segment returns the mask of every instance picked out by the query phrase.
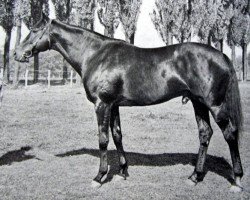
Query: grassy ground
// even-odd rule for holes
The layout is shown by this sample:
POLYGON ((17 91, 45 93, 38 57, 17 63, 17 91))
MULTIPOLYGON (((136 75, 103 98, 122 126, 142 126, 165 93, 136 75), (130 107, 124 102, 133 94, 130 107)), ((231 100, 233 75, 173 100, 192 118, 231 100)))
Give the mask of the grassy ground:
POLYGON ((250 193, 250 101, 250 84, 240 84, 245 120, 245 130, 240 149, 245 175, 242 180, 245 191, 239 194, 234 194, 229 191, 231 175, 231 161, 228 147, 217 125, 212 121, 214 132, 209 149, 206 165, 207 173, 203 181, 194 187, 188 186, 185 182, 188 176, 192 173, 199 145, 197 126, 195 120, 191 103, 181 105, 181 97, 169 102, 155 106, 145 107, 121 108, 121 117, 123 133, 123 141, 129 163, 129 178, 125 181, 116 181, 112 179, 118 168, 116 154, 112 139, 110 139, 109 152, 109 159, 110 171, 106 183, 96 191, 90 187, 90 182, 97 172, 99 167, 97 128, 93 105, 87 101, 83 88, 71 88, 67 86, 59 86, 53 87, 49 90, 42 86, 31 86, 27 89, 22 88, 17 90, 5 89, 3 105, 0 111, 0 126, 1 130, 0 153, 0 199, 133 199, 250 199, 250 193))

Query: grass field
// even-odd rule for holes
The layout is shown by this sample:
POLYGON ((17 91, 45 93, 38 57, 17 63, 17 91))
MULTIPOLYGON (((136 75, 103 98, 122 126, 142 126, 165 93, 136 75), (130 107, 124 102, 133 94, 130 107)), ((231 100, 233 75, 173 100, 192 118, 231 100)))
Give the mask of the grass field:
POLYGON ((184 183, 193 170, 199 145, 198 132, 191 103, 181 105, 181 98, 177 98, 166 103, 155 106, 146 107, 120 108, 123 133, 123 142, 129 164, 129 176, 126 181, 114 181, 113 176, 117 173, 118 167, 117 158, 113 142, 110 137, 109 152, 109 160, 110 170, 106 182, 98 189, 92 189, 90 185, 91 181, 95 176, 99 168, 97 126, 93 105, 86 100, 84 88, 71 88, 67 86, 55 86, 48 89, 43 86, 33 85, 26 89, 22 88, 17 90, 5 89, 3 103, 0 114, 1 139, 0 144, 0 199, 41 199, 45 200, 58 199, 164 199, 250 199, 250 83, 240 83, 245 121, 244 126, 245 130, 240 149, 245 174, 242 180, 245 191, 237 194, 229 192, 231 173, 231 161, 228 147, 217 125, 212 121, 214 133, 209 148, 206 164, 206 175, 203 181, 193 188, 184 183))

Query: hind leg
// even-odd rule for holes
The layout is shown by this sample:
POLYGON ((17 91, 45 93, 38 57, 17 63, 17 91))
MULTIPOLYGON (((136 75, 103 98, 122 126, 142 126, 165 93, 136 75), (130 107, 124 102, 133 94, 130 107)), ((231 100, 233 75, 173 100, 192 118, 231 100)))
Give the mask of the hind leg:
POLYGON ((233 126, 230 120, 221 120, 217 122, 223 133, 225 139, 228 144, 230 151, 232 161, 234 177, 234 183, 232 183, 231 191, 235 192, 239 192, 243 190, 241 183, 241 179, 243 175, 243 171, 241 162, 239 150, 238 145, 238 132, 237 128, 233 126))
POLYGON ((115 146, 116 146, 119 159, 120 170, 119 175, 124 179, 126 179, 127 161, 125 155, 125 154, 122 143, 122 137, 120 121, 119 108, 119 107, 114 106, 111 111, 110 126, 115 146))
POLYGON ((210 123, 209 115, 209 111, 207 107, 203 104, 199 102, 193 101, 192 101, 195 113, 195 115, 199 131, 199 136, 200 144, 197 161, 194 171, 190 177, 189 178, 189 182, 193 185, 197 184, 198 182, 203 180, 204 176, 204 169, 203 169, 210 140, 213 133, 210 123))

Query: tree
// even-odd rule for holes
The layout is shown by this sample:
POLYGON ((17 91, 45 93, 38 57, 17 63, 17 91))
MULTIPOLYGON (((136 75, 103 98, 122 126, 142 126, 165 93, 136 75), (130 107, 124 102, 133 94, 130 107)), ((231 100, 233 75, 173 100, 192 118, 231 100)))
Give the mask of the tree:
POLYGON ((177 1, 173 1, 173 7, 175 11, 173 16, 172 17, 174 18, 173 22, 173 34, 180 44, 181 43, 182 43, 189 38, 190 38, 191 32, 191 26, 189 17, 188 12, 188 4, 186 0, 181 0, 177 1))
MULTIPOLYGON (((72 10, 72 6, 73 6, 72 0, 52 0, 53 3, 55 7, 55 14, 57 19, 61 21, 66 23, 70 23, 70 15, 72 10)), ((68 65, 69 65, 67 61, 63 58, 63 82, 65 83, 67 81, 68 75, 68 65)))
POLYGON ((90 30, 94 30, 94 17, 96 6, 95 0, 73 0, 73 8, 75 11, 72 17, 75 18, 71 21, 75 21, 76 25, 80 26, 81 27, 86 28, 90 30))
POLYGON ((172 16, 172 12, 174 12, 174 9, 166 9, 167 6, 171 5, 172 1, 168 1, 168 3, 165 2, 167 1, 161 0, 156 0, 155 4, 157 9, 158 10, 153 10, 153 13, 150 14, 151 18, 152 21, 156 29, 160 35, 163 41, 166 45, 170 45, 174 42, 172 40, 173 34, 173 26, 172 28, 173 20, 171 16, 172 16))
POLYGON ((72 0, 52 0, 53 3, 55 7, 55 14, 57 19, 63 22, 68 23, 69 21, 69 19, 72 8, 73 5, 72 0))
MULTIPOLYGON (((28 2, 27 3, 28 7, 26 8, 28 12, 27 16, 24 17, 24 21, 27 27, 30 29, 39 21, 42 15, 42 11, 46 16, 49 16, 49 0, 24 0, 28 2)), ((38 82, 39 72, 39 58, 38 54, 35 54, 34 57, 34 77, 33 82, 36 83, 38 82)))
POLYGON ((104 27, 104 35, 113 38, 114 36, 114 32, 117 27, 118 27, 119 23, 118 18, 119 18, 118 13, 118 1, 116 0, 98 0, 98 2, 101 8, 97 10, 98 17, 100 22, 104 27))
POLYGON ((14 25, 13 23, 14 13, 13 15, 14 4, 14 0, 0 0, 0 24, 3 28, 6 34, 4 48, 4 57, 3 55, 4 64, 3 68, 4 72, 4 78, 6 82, 9 82, 9 78, 10 76, 9 71, 10 73, 9 64, 9 57, 10 47, 11 33, 14 25))
POLYGON ((231 4, 233 8, 233 16, 230 20, 229 26, 228 27, 227 36, 226 40, 227 38, 227 43, 231 48, 232 52, 231 50, 231 58, 234 66, 236 67, 236 61, 235 48, 236 44, 234 40, 233 39, 233 33, 232 29, 233 25, 233 19, 235 14, 236 8, 236 4, 237 0, 236 2, 234 1, 228 0, 226 3, 226 5, 228 8, 231 4))
MULTIPOLYGON (((191 41, 192 33, 194 29, 198 30, 202 22, 202 17, 204 13, 200 8, 204 7, 204 2, 200 0, 178 0, 180 1, 172 0, 167 1, 161 0, 156 0, 156 8, 151 15, 151 18, 158 32, 161 36, 162 40, 167 44, 172 44, 172 39, 174 35, 177 40, 181 43, 185 41, 191 41)), ((195 32, 198 34, 198 31, 195 32)))
POLYGON ((222 0, 218 1, 218 8, 215 22, 212 28, 212 39, 215 44, 216 48, 222 52, 223 52, 223 40, 227 34, 228 29, 230 22, 231 19, 233 15, 233 9, 232 5, 228 4, 230 5, 227 4, 226 0, 222 0))
POLYGON ((138 19, 139 13, 140 13, 139 10, 142 3, 142 0, 119 0, 119 17, 124 30, 125 34, 126 41, 132 44, 134 44, 134 40, 136 29, 136 23, 138 19))
POLYGON ((196 13, 193 17, 197 18, 196 19, 194 24, 194 28, 195 34, 199 36, 200 40, 200 42, 205 43, 209 45, 211 45, 212 29, 216 21, 217 13, 219 5, 219 0, 202 0, 198 2, 196 3, 198 3, 196 7, 196 13))
MULTIPOLYGON (((21 36, 21 31, 22 19, 29 14, 26 8, 28 7, 28 2, 24 0, 15 0, 14 11, 14 27, 15 25, 17 29, 16 34, 16 38, 15 47, 16 47, 20 44, 21 36)), ((22 64, 16 61, 14 63, 14 68, 13 83, 13 87, 17 87, 18 85, 19 77, 20 65, 22 64)))
POLYGON ((246 1, 248 0, 237 0, 231 2, 233 6, 234 14, 232 19, 231 20, 229 28, 229 33, 227 38, 228 40, 229 45, 234 48, 235 46, 236 45, 241 47, 242 49, 242 70, 243 74, 242 79, 246 81, 247 75, 247 71, 248 67, 247 60, 247 46, 250 40, 250 25, 249 6, 249 2, 246 1))
POLYGON ((232 30, 234 33, 233 35, 235 43, 242 48, 242 71, 243 75, 242 79, 245 80, 247 79, 247 71, 248 67, 247 62, 247 46, 250 41, 250 17, 248 14, 240 13, 238 15, 233 18, 233 23, 232 30))
POLYGON ((192 34, 192 28, 193 24, 192 20, 192 16, 194 12, 193 6, 194 8, 193 4, 195 0, 188 0, 187 3, 187 14, 188 22, 190 26, 190 30, 189 30, 190 32, 187 40, 189 41, 187 42, 191 42, 192 34))

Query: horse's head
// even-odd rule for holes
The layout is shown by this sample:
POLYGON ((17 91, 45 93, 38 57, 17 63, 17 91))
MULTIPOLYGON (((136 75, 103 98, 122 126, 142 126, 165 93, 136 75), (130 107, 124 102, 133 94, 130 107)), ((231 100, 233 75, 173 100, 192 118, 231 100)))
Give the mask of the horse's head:
POLYGON ((50 19, 43 14, 41 18, 37 24, 33 27, 32 27, 30 32, 26 38, 24 39, 20 45, 16 47, 14 54, 15 60, 16 60, 20 62, 28 62, 30 57, 34 56, 33 55, 42 51, 45 51, 50 48, 50 31, 51 19, 50 19))

